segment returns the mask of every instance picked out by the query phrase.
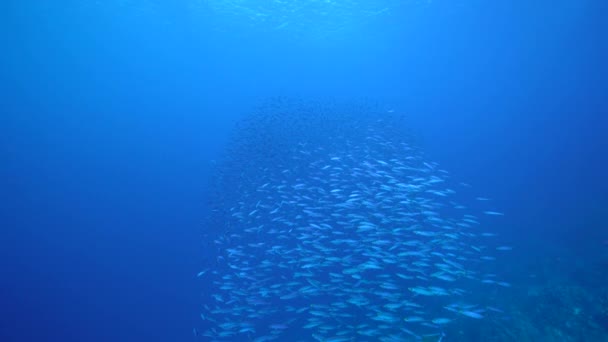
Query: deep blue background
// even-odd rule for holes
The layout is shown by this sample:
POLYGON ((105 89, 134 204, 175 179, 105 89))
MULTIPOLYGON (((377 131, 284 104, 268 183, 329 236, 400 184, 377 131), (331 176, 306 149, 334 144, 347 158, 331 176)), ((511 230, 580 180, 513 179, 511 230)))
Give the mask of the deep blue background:
POLYGON ((169 5, 145 1, 120 2, 46 1, 4 1, 1 39, 0 128, 1 299, 0 341, 174 341, 191 339, 204 286, 195 279, 204 254, 200 249, 207 200, 206 189, 213 159, 221 153, 235 121, 265 99, 279 94, 306 98, 373 99, 408 115, 421 146, 457 179, 471 184, 480 195, 494 198, 496 206, 507 214, 502 230, 505 239, 514 244, 512 276, 526 278, 536 260, 575 260, 574 265, 591 265, 607 258, 608 230, 605 221, 608 203, 606 136, 608 81, 605 1, 442 1, 404 6, 391 15, 356 24, 333 36, 297 38, 291 31, 242 30, 222 18, 191 9, 188 1, 174 1, 169 5))

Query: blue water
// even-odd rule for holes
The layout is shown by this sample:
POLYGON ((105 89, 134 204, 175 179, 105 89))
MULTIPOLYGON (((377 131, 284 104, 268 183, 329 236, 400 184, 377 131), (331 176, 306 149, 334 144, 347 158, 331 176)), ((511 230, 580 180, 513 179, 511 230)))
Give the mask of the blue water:
MULTIPOLYGON (((266 20, 218 0, 157 2, 153 1, 56 1, 25 0, 4 2, 0 27, 0 122, 1 230, 0 341, 194 341, 193 328, 199 326, 204 286, 195 276, 209 257, 202 241, 210 208, 214 161, 223 158, 237 122, 269 98, 283 96, 314 100, 373 101, 406 115, 413 134, 430 159, 441 164, 456 180, 466 182, 506 214, 496 229, 513 248, 508 264, 499 265, 513 284, 510 294, 519 318, 528 316, 529 329, 561 326, 565 341, 585 341, 591 336, 608 341, 607 289, 608 231, 605 221, 608 205, 607 103, 608 85, 607 7, 604 1, 444 1, 335 1, 302 7, 303 1, 284 1, 283 6, 260 0, 242 1, 252 12, 269 14, 266 20), (543 301, 543 289, 558 288, 577 295, 543 301), (549 313, 581 306, 582 313, 542 320, 549 313), (581 327, 566 326, 568 320, 581 327)), ((556 335, 545 333, 546 340, 553 341, 556 335)))

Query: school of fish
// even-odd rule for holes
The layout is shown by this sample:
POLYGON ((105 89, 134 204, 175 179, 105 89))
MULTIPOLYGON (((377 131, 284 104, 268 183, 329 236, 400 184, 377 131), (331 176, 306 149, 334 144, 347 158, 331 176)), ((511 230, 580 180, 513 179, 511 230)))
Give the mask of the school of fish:
MULTIPOLYGON (((457 189, 467 184, 450 184, 449 174, 425 158, 423 152, 414 146, 400 119, 384 110, 361 106, 348 107, 277 103, 261 109, 244 122, 217 179, 217 200, 213 218, 217 231, 210 246, 214 253, 213 262, 198 274, 205 287, 201 329, 194 331, 204 341, 308 341, 331 342, 362 341, 440 341, 444 339, 446 328, 464 320, 485 321, 503 314, 501 309, 476 301, 484 291, 504 290, 511 285, 493 271, 492 263, 512 248, 501 244, 489 225, 503 214, 493 210, 480 211, 481 215, 474 214, 458 198, 457 189)), ((486 204, 487 198, 476 198, 473 202, 486 204)))

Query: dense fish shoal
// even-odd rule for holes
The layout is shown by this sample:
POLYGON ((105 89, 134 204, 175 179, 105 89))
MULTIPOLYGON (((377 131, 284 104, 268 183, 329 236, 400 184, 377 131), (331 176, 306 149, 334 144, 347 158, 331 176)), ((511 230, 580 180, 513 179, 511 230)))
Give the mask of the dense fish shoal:
POLYGON ((240 123, 222 161, 218 162, 212 202, 214 206, 205 241, 212 256, 199 277, 204 283, 202 325, 194 331, 202 340, 235 341, 438 341, 451 334, 462 321, 490 324, 504 319, 503 310, 493 306, 492 300, 511 285, 492 267, 498 258, 506 258, 511 247, 505 245, 490 227, 502 214, 490 207, 474 212, 469 203, 489 203, 486 198, 461 199, 458 191, 465 185, 452 183, 448 172, 426 159, 422 150, 416 146, 403 117, 374 105, 356 104, 310 103, 274 98, 240 123))

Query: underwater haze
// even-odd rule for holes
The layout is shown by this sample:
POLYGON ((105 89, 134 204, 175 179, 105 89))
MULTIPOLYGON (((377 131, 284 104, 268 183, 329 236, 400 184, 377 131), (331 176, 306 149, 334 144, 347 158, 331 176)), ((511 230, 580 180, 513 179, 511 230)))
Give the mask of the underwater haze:
POLYGON ((0 179, 1 341, 320 341, 608 341, 608 101, 608 4, 600 0, 367 0, 62 0, 3 1, 0 25, 0 179))

